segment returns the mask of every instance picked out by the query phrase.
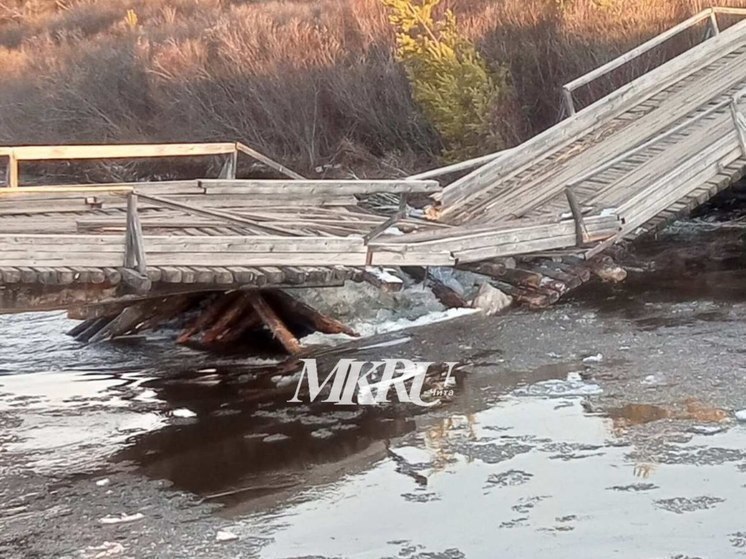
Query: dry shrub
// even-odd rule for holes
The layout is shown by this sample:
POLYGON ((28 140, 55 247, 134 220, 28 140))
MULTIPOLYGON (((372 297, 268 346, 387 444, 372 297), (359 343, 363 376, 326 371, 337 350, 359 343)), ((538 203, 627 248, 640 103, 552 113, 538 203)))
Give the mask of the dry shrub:
MULTIPOLYGON (((442 146, 413 101, 406 77, 393 55, 394 38, 379 0, 282 0, 257 2, 232 0, 8 0, 0 4, 0 61, 5 75, 0 85, 0 142, 5 144, 46 143, 241 140, 313 176, 315 167, 335 162, 357 167, 362 174, 392 174, 434 164, 442 146), (124 20, 130 8, 137 14, 136 26, 124 20)), ((449 0, 466 32, 492 67, 509 67, 516 98, 492 115, 498 132, 516 143, 559 119, 559 86, 584 73, 707 6, 699 0, 616 0, 607 8, 596 8, 591 0, 576 0, 560 10, 554 0, 449 0)), ((577 93, 581 106, 701 39, 700 28, 577 93)))

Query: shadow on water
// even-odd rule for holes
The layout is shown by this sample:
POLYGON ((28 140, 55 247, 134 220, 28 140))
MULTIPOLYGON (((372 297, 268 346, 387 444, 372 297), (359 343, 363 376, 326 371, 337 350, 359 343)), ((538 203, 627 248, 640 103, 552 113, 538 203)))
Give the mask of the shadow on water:
POLYGON ((664 231, 658 237, 637 242, 621 261, 629 269, 629 275, 623 284, 616 285, 592 282, 581 287, 568 298, 568 302, 594 309, 602 315, 613 315, 632 321, 639 329, 652 330, 662 327, 684 326, 699 321, 726 322, 733 319, 730 312, 732 307, 746 305, 746 246, 742 228, 730 230, 713 228, 707 223, 682 223, 664 231))
MULTIPOLYGON (((321 402, 310 405, 284 402, 292 397, 298 378, 278 389, 281 395, 272 401, 247 399, 247 394, 252 395, 278 382, 278 377, 271 377, 277 368, 269 366, 236 372, 216 370, 148 380, 140 386, 151 391, 171 409, 187 408, 197 414, 155 431, 135 436, 112 458, 117 462, 134 465, 151 478, 170 480, 176 487, 225 504, 243 512, 266 505, 266 496, 279 493, 285 498, 319 484, 335 482, 345 475, 364 470, 391 456, 389 441, 415 431, 429 422, 433 411, 413 406, 392 405, 383 407, 337 406, 321 402)), ((569 372, 583 368, 579 360, 545 365, 532 370, 499 377, 473 374, 460 375, 455 398, 447 407, 448 413, 471 414, 487 408, 513 389, 552 379, 564 379, 569 372)), ((355 359, 410 358, 407 344, 393 345, 382 339, 379 347, 354 351, 355 359)), ((470 371, 494 367, 493 358, 502 352, 495 350, 476 349, 467 352, 470 371)), ((336 353, 320 361, 319 369, 323 370, 341 355, 336 353)), ((396 336, 383 336, 395 342, 396 336)), ((270 502, 279 502, 277 495, 270 502)))

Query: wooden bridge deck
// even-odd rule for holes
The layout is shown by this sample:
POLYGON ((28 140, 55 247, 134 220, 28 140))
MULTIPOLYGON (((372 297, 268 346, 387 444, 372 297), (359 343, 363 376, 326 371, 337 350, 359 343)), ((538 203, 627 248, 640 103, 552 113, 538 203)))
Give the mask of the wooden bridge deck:
MULTIPOLYGON (((454 266, 509 256, 561 251, 590 258, 621 239, 631 238, 704 201, 742 176, 746 167, 746 118, 742 113, 746 88, 746 20, 720 31, 718 16, 746 16, 746 9, 709 9, 623 56, 565 86, 568 118, 526 143, 506 151, 406 179, 383 181, 310 181, 242 144, 187 144, 152 146, 41 146, 0 148, 0 155, 8 158, 8 188, 0 188, 0 310, 14 306, 8 299, 24 291, 1 286, 29 286, 23 297, 44 306, 43 296, 31 286, 98 286, 102 293, 111 294, 121 282, 136 290, 202 288, 228 289, 235 286, 336 285, 360 276, 367 266, 454 266), (225 158, 221 179, 88 186, 20 187, 19 163, 26 161, 197 155, 225 158), (571 93, 682 32, 704 24, 709 26, 709 39, 576 113, 571 93), (238 154, 248 155, 287 178, 280 180, 235 180, 238 154), (439 202, 434 220, 407 216, 407 196, 432 194, 439 202), (381 195, 395 203, 387 214, 371 210, 364 201, 381 195), (473 167, 477 168, 443 188, 432 177, 473 167)), ((71 288, 55 305, 74 303, 80 292, 71 288)))
MULTIPOLYGON (((746 161, 746 127, 742 98, 746 88, 746 22, 739 22, 721 33, 715 25, 713 37, 581 111, 524 144, 497 156, 494 160, 445 188, 442 197, 441 220, 464 227, 507 220, 560 219, 569 212, 567 189, 571 189, 581 206, 584 215, 616 214, 623 226, 612 240, 632 237, 662 221, 698 205, 742 176, 746 161)), ((746 16, 746 10, 714 9, 699 14, 681 26, 679 32, 705 20, 713 21, 718 12, 746 16)), ((645 49, 629 54, 569 86, 580 86, 642 53, 645 49)), ((592 255, 608 244, 590 250, 592 255)))

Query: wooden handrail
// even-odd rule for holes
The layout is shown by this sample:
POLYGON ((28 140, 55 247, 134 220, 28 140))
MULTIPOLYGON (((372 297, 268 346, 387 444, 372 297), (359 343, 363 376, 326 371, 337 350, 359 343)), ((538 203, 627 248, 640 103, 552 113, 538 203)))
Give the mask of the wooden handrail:
POLYGON ((236 151, 235 143, 206 143, 202 144, 139 144, 117 145, 76 145, 0 147, 0 156, 14 155, 17 160, 24 161, 83 159, 147 158, 156 157, 213 155, 230 154, 236 151))
POLYGON ((572 95, 573 91, 580 87, 589 83, 635 59, 665 42, 669 39, 694 26, 704 20, 710 19, 710 30, 712 35, 720 34, 716 14, 738 15, 746 17, 746 9, 718 7, 719 8, 709 8, 697 14, 640 45, 634 49, 620 56, 566 84, 562 87, 563 101, 568 116, 574 115, 576 111, 572 95))
POLYGON ((221 143, 183 143, 147 144, 73 145, 39 146, 16 146, 0 147, 0 157, 8 157, 7 185, 11 190, 19 187, 19 162, 26 161, 79 160, 112 159, 124 159, 226 155, 232 156, 231 164, 235 173, 235 164, 238 153, 242 153, 255 159, 284 175, 294 179, 304 179, 301 175, 257 151, 239 142, 221 143))

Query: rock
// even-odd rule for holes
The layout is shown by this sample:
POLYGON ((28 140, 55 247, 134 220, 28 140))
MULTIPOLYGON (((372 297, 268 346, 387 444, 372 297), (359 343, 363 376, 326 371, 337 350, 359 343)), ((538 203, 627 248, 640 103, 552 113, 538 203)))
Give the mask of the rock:
POLYGON ((134 522, 143 519, 144 515, 141 513, 137 513, 130 515, 123 513, 119 516, 107 516, 99 520, 100 524, 108 525, 126 523, 134 522))
POLYGON ((110 481, 108 478, 104 478, 106 479, 103 479, 96 481, 96 485, 100 487, 103 487, 109 485, 110 481))
POLYGON ((599 353, 600 354, 589 356, 582 359, 583 363, 598 363, 602 361, 603 359, 603 354, 599 353))
POLYGON ((736 411, 735 414, 736 419, 740 422, 746 422, 746 408, 742 410, 736 411))
POLYGON ((471 303, 472 307, 481 310, 486 316, 491 316, 496 314, 511 306, 513 302, 513 298, 487 283, 483 283, 479 289, 478 293, 471 303))
POLYGON ((238 540, 239 536, 229 531, 225 530, 219 530, 216 535, 216 541, 221 542, 226 542, 238 540))
POLYGON ((172 412, 173 417, 184 418, 192 418, 197 416, 198 415, 194 412, 190 410, 185 408, 180 408, 182 409, 177 409, 172 412))

